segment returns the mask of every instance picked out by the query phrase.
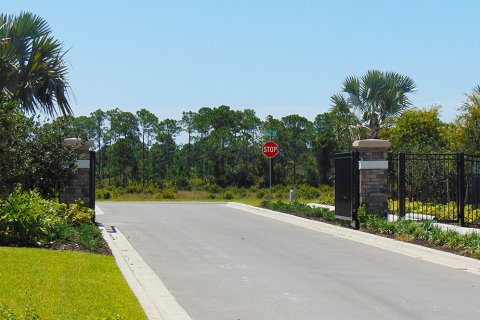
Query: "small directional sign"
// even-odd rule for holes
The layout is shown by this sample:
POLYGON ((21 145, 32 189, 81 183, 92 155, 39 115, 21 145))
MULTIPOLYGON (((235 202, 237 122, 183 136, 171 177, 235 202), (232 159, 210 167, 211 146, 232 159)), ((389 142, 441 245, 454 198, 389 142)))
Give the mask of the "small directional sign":
POLYGON ((270 131, 265 131, 265 135, 272 137, 276 136, 277 132, 273 130, 268 130, 270 131))

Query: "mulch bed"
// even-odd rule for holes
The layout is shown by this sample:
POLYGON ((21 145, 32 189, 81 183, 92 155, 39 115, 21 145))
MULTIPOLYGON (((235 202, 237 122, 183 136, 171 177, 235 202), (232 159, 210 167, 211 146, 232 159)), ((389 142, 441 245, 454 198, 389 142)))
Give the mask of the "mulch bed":
POLYGON ((97 251, 93 252, 83 247, 78 244, 71 242, 66 242, 58 243, 54 242, 54 243, 47 245, 41 248, 43 248, 53 250, 65 250, 81 252, 95 253, 105 255, 112 255, 112 253, 106 242, 103 243, 103 244, 97 251))

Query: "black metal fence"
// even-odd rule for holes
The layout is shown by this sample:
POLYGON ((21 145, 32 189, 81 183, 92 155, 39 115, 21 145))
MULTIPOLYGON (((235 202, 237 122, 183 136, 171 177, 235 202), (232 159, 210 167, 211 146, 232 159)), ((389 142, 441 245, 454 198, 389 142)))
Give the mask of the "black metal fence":
POLYGON ((480 157, 461 153, 449 154, 389 154, 389 212, 398 216, 421 220, 434 220, 448 222, 458 222, 462 225, 468 224, 473 225, 480 225, 480 157))

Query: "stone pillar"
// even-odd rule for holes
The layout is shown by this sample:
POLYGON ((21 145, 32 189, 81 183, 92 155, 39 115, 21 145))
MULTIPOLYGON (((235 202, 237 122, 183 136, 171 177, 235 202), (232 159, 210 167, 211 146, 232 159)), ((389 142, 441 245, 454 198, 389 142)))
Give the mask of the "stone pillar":
POLYGON ((66 186, 64 190, 60 195, 60 202, 65 203, 73 203, 75 200, 80 199, 84 202, 86 206, 92 206, 92 196, 94 200, 95 194, 93 189, 91 196, 91 182, 90 180, 92 167, 90 169, 90 155, 89 148, 93 146, 93 140, 83 141, 77 138, 66 138, 63 144, 74 146, 78 155, 77 162, 78 169, 70 185, 66 186))
POLYGON ((388 163, 387 159, 388 155, 388 149, 390 146, 390 142, 386 140, 372 139, 358 140, 353 142, 353 149, 359 152, 359 186, 360 204, 365 205, 367 212, 380 214, 385 217, 388 213, 388 200, 387 196, 388 188, 388 163))

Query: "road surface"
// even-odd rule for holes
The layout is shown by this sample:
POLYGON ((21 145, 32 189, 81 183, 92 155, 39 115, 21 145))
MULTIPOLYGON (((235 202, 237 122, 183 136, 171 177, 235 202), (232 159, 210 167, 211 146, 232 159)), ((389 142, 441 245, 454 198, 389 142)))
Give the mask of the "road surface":
POLYGON ((478 319, 480 314, 480 276, 420 260, 256 215, 215 203, 148 203, 102 202, 98 204, 105 214, 96 218, 106 226, 117 226, 161 280, 192 319, 219 320, 228 319, 239 320, 367 319, 478 319))

